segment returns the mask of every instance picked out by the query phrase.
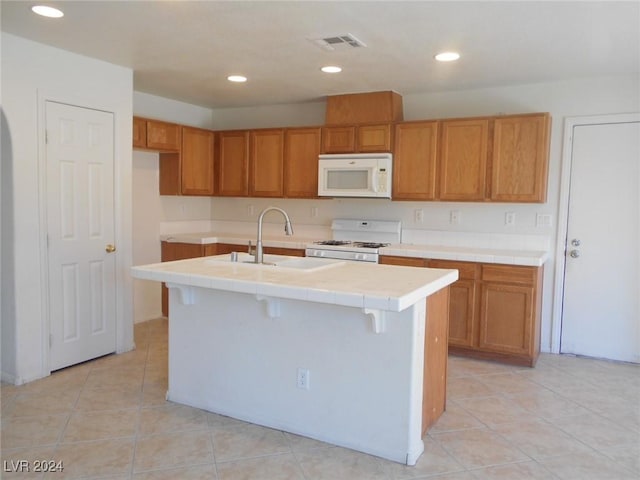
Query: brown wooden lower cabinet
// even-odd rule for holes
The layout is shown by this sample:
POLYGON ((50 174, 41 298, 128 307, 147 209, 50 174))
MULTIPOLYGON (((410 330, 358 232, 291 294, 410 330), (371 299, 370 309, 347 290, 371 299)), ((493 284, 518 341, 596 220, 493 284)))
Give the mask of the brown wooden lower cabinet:
POLYGON ((422 432, 423 436, 427 430, 441 415, 445 411, 446 402, 447 364, 448 349, 447 340, 449 302, 450 287, 446 287, 426 298, 426 311, 427 321, 425 326, 424 355, 424 363, 430 367, 424 369, 423 376, 422 432))
POLYGON ((507 363, 534 367, 538 357, 540 346, 540 325, 543 267, 517 266, 441 260, 428 260, 405 257, 381 256, 379 263, 434 268, 455 269, 459 270, 459 280, 450 286, 449 315, 449 334, 448 343, 449 353, 501 361, 507 363))
MULTIPOLYGON (((224 243, 212 244, 195 244, 163 241, 161 244, 161 262, 181 260, 206 256, 219 255, 235 252, 244 252, 248 250, 248 245, 228 244, 224 243)), ((264 247, 264 253, 271 254, 294 256, 305 256, 305 249, 298 249, 274 247, 264 247)), ((168 291, 163 282, 162 287, 162 315, 168 318, 168 291)))
POLYGON ((477 282, 480 275, 481 264, 468 262, 429 260, 426 265, 431 268, 458 269, 460 279, 450 286, 449 336, 449 346, 473 347, 477 333, 478 289, 477 282))

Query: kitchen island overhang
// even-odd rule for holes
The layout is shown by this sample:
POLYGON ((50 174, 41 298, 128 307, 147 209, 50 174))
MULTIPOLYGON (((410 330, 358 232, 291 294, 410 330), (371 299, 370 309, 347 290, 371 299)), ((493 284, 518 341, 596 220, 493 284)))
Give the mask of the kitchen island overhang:
POLYGON ((303 270, 276 266, 236 264, 223 261, 228 255, 133 267, 134 277, 167 282, 170 295, 168 400, 347 447, 413 466, 424 449, 422 434, 444 409, 444 384, 446 376, 448 285, 457 280, 457 271, 340 262, 326 268, 303 270))

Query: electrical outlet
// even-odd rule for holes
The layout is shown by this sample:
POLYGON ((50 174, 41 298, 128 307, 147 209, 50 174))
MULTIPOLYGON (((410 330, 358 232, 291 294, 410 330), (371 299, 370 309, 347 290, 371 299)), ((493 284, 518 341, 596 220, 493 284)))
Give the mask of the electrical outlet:
POLYGON ((450 224, 455 225, 456 225, 460 224, 461 214, 459 210, 451 210, 450 213, 450 224))
POLYGON ((423 209, 415 209, 414 212, 414 223, 423 223, 424 221, 424 213, 423 209))
POLYGON ((311 217, 313 218, 317 218, 318 216, 318 207, 311 207, 310 214, 311 217))
POLYGON ((552 215, 550 214, 537 214, 536 217, 536 226, 539 227, 551 227, 552 225, 552 215))
POLYGON ((308 369, 298 368, 297 373, 297 387, 301 389, 310 390, 310 372, 308 369))
POLYGON ((506 212, 505 215, 505 225, 510 226, 514 226, 516 222, 516 216, 515 212, 506 212))
POLYGON ((254 216, 255 210, 255 209, 254 205, 248 205, 247 208, 247 216, 251 217, 254 216))

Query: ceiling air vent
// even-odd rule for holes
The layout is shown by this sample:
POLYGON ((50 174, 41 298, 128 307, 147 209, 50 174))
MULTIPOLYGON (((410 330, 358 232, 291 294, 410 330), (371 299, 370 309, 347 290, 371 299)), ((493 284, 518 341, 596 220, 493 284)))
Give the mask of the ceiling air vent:
POLYGON ((308 39, 318 46, 326 50, 344 50, 354 48, 366 47, 366 44, 361 41, 351 34, 349 33, 342 35, 332 36, 321 38, 308 39))

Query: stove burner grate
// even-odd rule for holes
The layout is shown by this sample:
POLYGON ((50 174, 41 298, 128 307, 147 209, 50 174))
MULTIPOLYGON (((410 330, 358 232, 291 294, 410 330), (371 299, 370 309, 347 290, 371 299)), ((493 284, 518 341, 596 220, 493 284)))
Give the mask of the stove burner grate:
POLYGON ((356 247, 365 248, 380 248, 390 245, 387 243, 367 242, 356 242, 355 245, 356 247))
POLYGON ((326 241, 321 241, 315 242, 313 243, 320 245, 326 245, 333 246, 348 245, 352 243, 351 241, 337 240, 324 240, 326 241))

